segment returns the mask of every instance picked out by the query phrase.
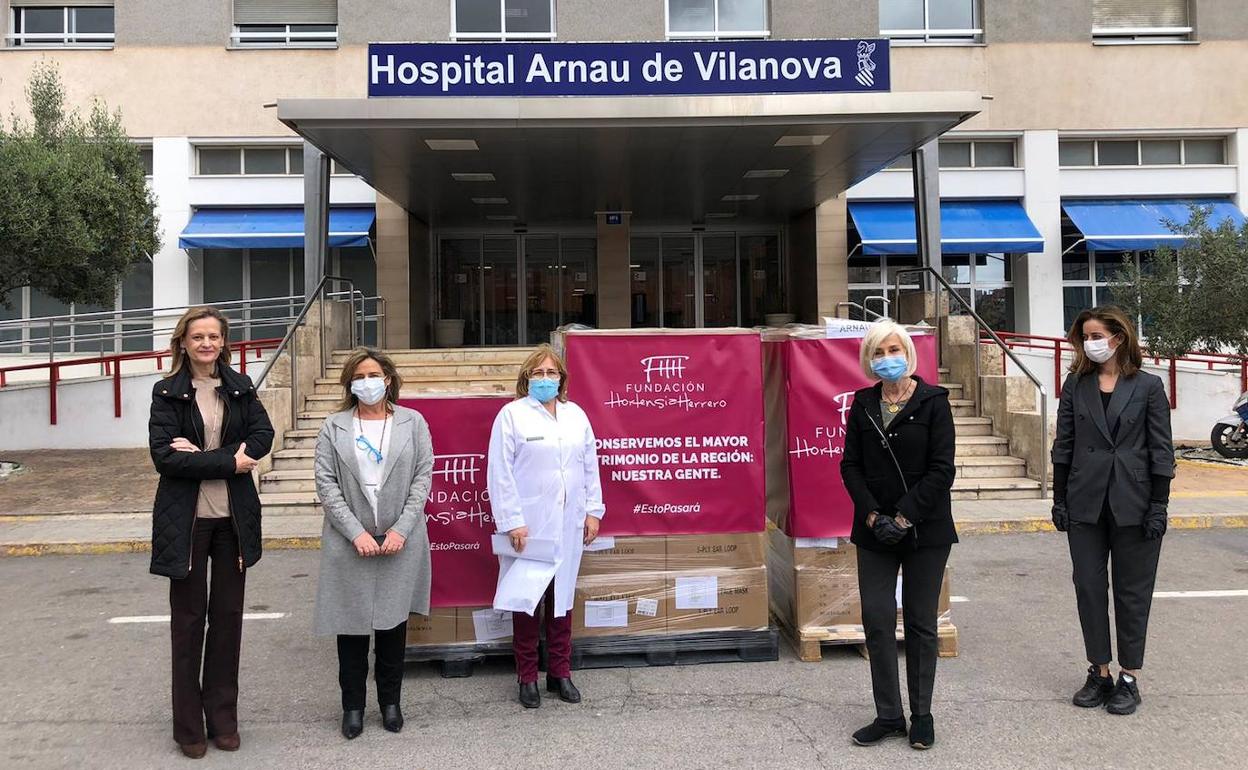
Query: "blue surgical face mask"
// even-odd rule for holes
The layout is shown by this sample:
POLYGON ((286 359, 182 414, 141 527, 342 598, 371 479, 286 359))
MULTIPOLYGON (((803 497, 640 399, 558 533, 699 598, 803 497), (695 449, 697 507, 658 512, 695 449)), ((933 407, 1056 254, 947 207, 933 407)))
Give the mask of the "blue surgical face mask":
POLYGON ((529 382, 529 394, 542 403, 546 403, 555 398, 558 394, 560 384, 557 380, 543 379, 534 379, 529 382))
POLYGON ((386 395, 387 387, 383 378, 375 377, 371 377, 353 380, 351 384, 351 392, 363 403, 370 406, 379 403, 386 395))
POLYGON ((872 360, 871 366, 874 373, 883 380, 890 382, 897 382, 905 376, 908 368, 907 359, 903 356, 886 356, 872 360))

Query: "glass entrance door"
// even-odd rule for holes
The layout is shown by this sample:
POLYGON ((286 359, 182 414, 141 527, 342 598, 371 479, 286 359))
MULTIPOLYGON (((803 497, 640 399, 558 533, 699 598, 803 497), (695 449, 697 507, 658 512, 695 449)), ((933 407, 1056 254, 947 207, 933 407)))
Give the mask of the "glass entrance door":
POLYGON ((482 336, 480 344, 489 346, 520 345, 519 315, 520 303, 519 268, 517 263, 518 245, 516 236, 485 238, 482 254, 483 297, 482 308, 482 336))
POLYGON ((524 256, 525 300, 525 344, 532 345, 548 341, 550 333, 558 324, 561 276, 558 237, 552 236, 520 236, 524 256))
POLYGON ((733 234, 705 234, 700 238, 702 267, 703 327, 729 327, 738 325, 738 291, 736 261, 737 237, 733 234))
POLYGON ((663 236, 661 240, 662 326, 672 328, 693 328, 699 326, 698 317, 696 262, 696 238, 691 236, 663 236))

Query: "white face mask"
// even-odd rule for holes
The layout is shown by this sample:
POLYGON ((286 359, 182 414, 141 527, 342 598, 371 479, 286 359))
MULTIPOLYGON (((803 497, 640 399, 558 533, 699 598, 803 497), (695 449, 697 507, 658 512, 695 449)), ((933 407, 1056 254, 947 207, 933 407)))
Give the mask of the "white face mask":
POLYGON ((1108 339, 1093 339, 1084 341, 1083 346, 1085 355, 1094 362, 1100 364, 1104 363, 1111 359, 1116 353, 1116 348, 1111 348, 1108 339))
POLYGON ((353 380, 351 386, 351 392, 363 403, 370 406, 379 402, 385 397, 387 388, 384 378, 371 377, 353 380))

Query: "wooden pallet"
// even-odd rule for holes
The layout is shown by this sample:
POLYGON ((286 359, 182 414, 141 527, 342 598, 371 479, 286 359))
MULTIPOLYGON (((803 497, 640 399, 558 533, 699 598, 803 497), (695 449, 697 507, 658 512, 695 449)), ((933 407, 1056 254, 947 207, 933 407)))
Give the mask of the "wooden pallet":
MULTIPOLYGON (((818 662, 822 660, 822 647, 827 646, 853 646, 863 658, 868 658, 865 635, 860 626, 807 627, 797 631, 782 621, 780 624, 803 662, 818 662)), ((958 628, 951 623, 942 623, 938 628, 938 657, 956 657, 958 653, 958 628)), ((900 642, 904 640, 904 632, 902 626, 898 624, 895 638, 900 642)))
POLYGON ((428 662, 438 664, 442 678, 460 678, 472 676, 475 666, 488 657, 512 657, 513 653, 510 640, 502 642, 461 643, 434 645, 423 644, 407 646, 405 652, 405 662, 428 662))
POLYGON ((668 635, 573 638, 572 669, 580 669, 685 665, 725 662, 757 662, 779 660, 779 634, 775 628, 754 631, 714 631, 668 635))

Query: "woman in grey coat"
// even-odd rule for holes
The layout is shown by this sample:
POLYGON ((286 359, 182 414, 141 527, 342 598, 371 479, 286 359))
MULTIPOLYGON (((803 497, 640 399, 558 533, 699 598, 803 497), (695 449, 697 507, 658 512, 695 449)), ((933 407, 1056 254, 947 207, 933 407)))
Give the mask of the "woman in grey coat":
POLYGON ((427 423, 418 412, 396 405, 402 381, 392 359, 376 350, 359 349, 345 361, 341 381, 345 394, 338 410, 325 421, 317 441, 315 456, 315 482, 326 515, 322 535, 322 555, 314 624, 317 635, 336 635, 343 711, 342 733, 351 740, 363 731, 370 633, 375 637, 375 677, 384 728, 397 734, 403 727, 400 698, 406 640, 406 623, 409 613, 429 614, 430 550, 424 511, 432 480, 433 452, 427 423))

